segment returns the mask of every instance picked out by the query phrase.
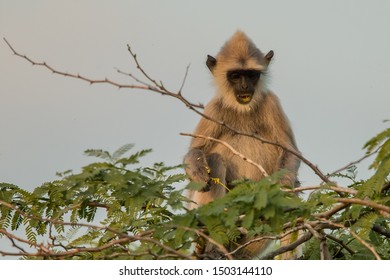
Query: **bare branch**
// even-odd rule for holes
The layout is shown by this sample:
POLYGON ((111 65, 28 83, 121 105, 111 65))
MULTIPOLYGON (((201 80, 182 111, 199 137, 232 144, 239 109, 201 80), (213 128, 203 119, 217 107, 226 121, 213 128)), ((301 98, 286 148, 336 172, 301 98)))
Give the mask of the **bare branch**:
MULTIPOLYGON (((194 104, 190 102, 181 95, 167 90, 166 91, 165 87, 159 84, 154 80, 147 75, 145 77, 152 80, 154 85, 151 85, 143 82, 131 75, 134 80, 141 85, 122 84, 111 80, 107 78, 101 79, 94 79, 83 76, 79 74, 69 73, 57 70, 52 67, 45 62, 37 62, 31 59, 25 55, 22 55, 16 51, 8 41, 4 38, 3 38, 6 43, 15 55, 22 58, 26 60, 35 66, 39 66, 47 69, 53 73, 63 76, 78 79, 87 82, 91 85, 96 84, 108 84, 118 88, 119 89, 125 88, 128 89, 137 89, 150 91, 173 97, 183 102, 187 107, 196 108, 203 108, 203 106, 199 104, 194 104)), ((146 74, 138 64, 137 64, 140 68, 141 72, 146 74)))
POLYGON ((117 73, 127 76, 128 76, 138 83, 143 85, 147 87, 150 87, 148 86, 150 85, 136 77, 132 73, 128 73, 121 70, 117 68, 114 69, 118 72, 117 73))
POLYGON ((1 233, 8 237, 13 246, 14 247, 18 249, 23 253, 26 253, 26 251, 21 247, 16 244, 15 240, 20 242, 23 243, 27 244, 30 246, 37 247, 37 244, 34 243, 27 240, 21 238, 10 233, 4 229, 0 228, 0 233, 1 233))
POLYGON ((379 210, 380 214, 381 214, 387 218, 390 218, 390 207, 384 205, 378 204, 372 201, 368 200, 364 200, 356 198, 337 198, 335 199, 339 202, 351 204, 357 204, 366 206, 379 210))
POLYGON ((136 64, 138 70, 142 73, 145 78, 151 82, 157 87, 161 90, 165 91, 165 88, 161 83, 159 84, 152 78, 148 75, 138 61, 137 56, 131 49, 130 45, 128 43, 127 47, 129 52, 133 58, 133 59, 136 64))
POLYGON ((226 142, 212 137, 201 135, 192 134, 184 133, 180 133, 180 135, 184 136, 188 136, 196 138, 201 138, 216 142, 228 148, 234 155, 238 156, 249 163, 254 166, 261 172, 264 177, 266 177, 269 175, 261 165, 254 162, 253 161, 237 151, 231 145, 226 142))
POLYGON ((307 232, 301 236, 299 239, 292 243, 288 245, 284 246, 281 247, 276 250, 271 252, 260 258, 260 259, 265 260, 272 259, 277 256, 283 253, 293 250, 299 246, 300 245, 306 242, 311 239, 313 235, 312 234, 311 232, 307 232))
POLYGON ((189 64, 186 68, 185 74, 183 79, 182 84, 178 92, 178 95, 181 95, 183 89, 188 75, 190 65, 189 64))
POLYGON ((328 218, 332 216, 340 211, 341 211, 349 206, 349 204, 342 203, 335 206, 335 207, 325 212, 320 213, 316 214, 313 214, 314 217, 321 218, 328 218))
POLYGON ((344 170, 348 169, 348 168, 361 162, 367 158, 377 153, 382 146, 379 146, 376 150, 372 152, 365 155, 359 159, 351 162, 348 164, 334 171, 327 175, 327 177, 330 177, 338 173, 339 173, 344 170))

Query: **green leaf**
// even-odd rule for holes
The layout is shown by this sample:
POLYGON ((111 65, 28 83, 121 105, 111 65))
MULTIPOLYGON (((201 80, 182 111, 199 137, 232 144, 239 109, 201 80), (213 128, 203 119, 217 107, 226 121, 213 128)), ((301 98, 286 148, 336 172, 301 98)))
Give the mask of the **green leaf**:
POLYGON ((268 199, 267 198, 267 191, 264 189, 262 189, 256 194, 254 204, 255 209, 261 210, 267 206, 268 199))
POLYGON ((203 183, 196 182, 192 181, 191 181, 187 184, 186 189, 194 191, 199 191, 203 189, 207 184, 203 183))
POLYGON ((112 158, 113 160, 117 160, 130 150, 134 147, 134 144, 128 144, 124 145, 118 149, 113 153, 112 158))
POLYGON ((274 217, 276 213, 275 207, 271 205, 267 206, 265 209, 261 210, 263 211, 261 212, 265 219, 269 219, 274 217))
POLYGON ((248 229, 249 228, 252 226, 254 219, 254 215, 255 211, 252 209, 250 210, 248 211, 250 212, 247 212, 243 219, 242 224, 243 227, 248 229))
POLYGON ((99 149, 89 149, 84 152, 87 156, 95 157, 110 161, 112 160, 112 158, 109 152, 99 149))

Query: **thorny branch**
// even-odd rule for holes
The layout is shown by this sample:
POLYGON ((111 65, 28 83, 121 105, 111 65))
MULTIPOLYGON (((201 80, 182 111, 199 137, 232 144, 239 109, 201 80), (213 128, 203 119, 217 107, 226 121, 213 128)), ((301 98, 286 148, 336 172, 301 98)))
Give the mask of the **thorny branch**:
MULTIPOLYGON (((139 83, 139 85, 123 84, 113 81, 107 78, 101 79, 92 79, 82 75, 78 74, 69 73, 57 70, 52 67, 45 62, 37 62, 29 58, 28 56, 18 53, 8 41, 4 38, 3 38, 6 43, 15 55, 24 59, 31 63, 34 66, 38 66, 46 68, 54 74, 63 75, 61 76, 69 77, 82 80, 92 85, 105 83, 116 87, 119 89, 125 88, 130 89, 136 89, 152 91, 163 95, 167 95, 178 99, 189 107, 194 108, 203 108, 203 105, 199 104, 194 104, 190 102, 179 94, 169 91, 162 84, 159 84, 148 76, 145 72, 139 65, 137 60, 135 54, 132 54, 137 64, 138 68, 147 79, 153 82, 153 85, 143 82, 138 79, 134 80, 139 83)), ((135 78, 134 76, 131 77, 135 78)))

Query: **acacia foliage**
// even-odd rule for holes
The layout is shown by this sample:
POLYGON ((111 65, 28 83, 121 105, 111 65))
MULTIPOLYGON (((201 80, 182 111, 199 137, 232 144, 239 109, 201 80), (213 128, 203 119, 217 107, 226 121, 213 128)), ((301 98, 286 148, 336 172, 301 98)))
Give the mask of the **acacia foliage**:
MULTIPOLYGON (((278 184, 282 171, 258 182, 248 181, 235 182, 235 187, 222 198, 193 210, 187 209, 188 200, 182 187, 186 178, 182 171, 182 166, 167 167, 162 163, 157 163, 150 167, 142 167, 139 160, 151 150, 130 152, 134 145, 125 145, 113 153, 101 150, 86 150, 86 155, 98 158, 97 162, 87 165, 77 175, 70 171, 59 174, 59 179, 42 185, 29 192, 17 186, 7 183, 0 183, 0 238, 9 238, 12 251, 0 250, 3 255, 18 255, 25 258, 56 259, 200 259, 213 257, 194 252, 194 243, 214 242, 225 258, 232 257, 231 251, 244 233, 251 237, 265 236, 275 240, 282 238, 287 232, 297 233, 293 242, 303 240, 302 259, 320 259, 325 250, 332 259, 390 259, 390 213, 389 184, 390 162, 390 128, 369 141, 365 146, 367 153, 378 150, 371 167, 374 171, 373 176, 365 180, 356 180, 356 167, 350 166, 346 172, 331 175, 348 178, 351 182, 346 191, 335 190, 333 184, 323 184, 304 198, 278 184)), ((280 251, 277 242, 263 258, 274 258, 280 251)), ((189 184, 187 188, 197 188, 195 184, 189 184)), ((290 246, 287 250, 293 250, 297 246, 290 246)))

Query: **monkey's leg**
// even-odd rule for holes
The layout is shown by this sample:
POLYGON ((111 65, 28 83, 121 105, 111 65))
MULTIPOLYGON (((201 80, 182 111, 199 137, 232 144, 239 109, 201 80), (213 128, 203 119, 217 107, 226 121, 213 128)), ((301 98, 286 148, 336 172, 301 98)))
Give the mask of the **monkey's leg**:
MULTIPOLYGON (((187 154, 185 161, 188 167, 187 167, 186 171, 191 180, 205 185, 205 187, 199 191, 190 191, 189 196, 191 200, 195 202, 198 206, 203 205, 223 196, 226 191, 225 187, 226 181, 226 167, 221 156, 217 154, 211 154, 205 157, 202 151, 195 149, 187 154)), ((192 204, 190 207, 191 209, 197 206, 192 204)))
POLYGON ((289 171, 283 176, 283 177, 280 182, 283 185, 285 185, 293 187, 299 187, 300 184, 297 175, 300 164, 300 159, 299 159, 294 155, 285 151, 279 161, 280 161, 279 165, 281 170, 282 169, 289 171))
MULTIPOLYGON (((226 192, 226 166, 222 157, 218 154, 213 153, 207 156, 206 160, 210 169, 210 179, 207 184, 207 188, 204 189, 193 194, 193 198, 192 199, 200 204, 205 204, 223 196, 226 192)), ((214 259, 222 259, 226 257, 215 246, 210 243, 205 241, 203 244, 198 244, 196 250, 199 255, 203 255, 207 258, 214 259)))

